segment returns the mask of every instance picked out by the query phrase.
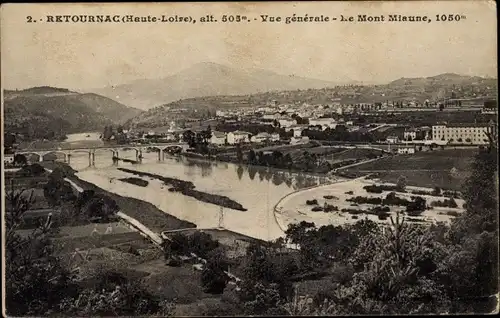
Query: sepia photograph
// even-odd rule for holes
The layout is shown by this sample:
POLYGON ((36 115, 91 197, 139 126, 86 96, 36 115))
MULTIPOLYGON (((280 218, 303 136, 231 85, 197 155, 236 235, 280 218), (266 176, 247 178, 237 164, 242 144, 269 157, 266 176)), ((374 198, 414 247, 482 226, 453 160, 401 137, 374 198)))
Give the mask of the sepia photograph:
POLYGON ((2 168, 2 312, 5 317, 74 317, 309 316, 498 314, 499 272, 497 9, 495 1, 295 1, 131 3, 86 3, 2 4, 0 13, 2 168))

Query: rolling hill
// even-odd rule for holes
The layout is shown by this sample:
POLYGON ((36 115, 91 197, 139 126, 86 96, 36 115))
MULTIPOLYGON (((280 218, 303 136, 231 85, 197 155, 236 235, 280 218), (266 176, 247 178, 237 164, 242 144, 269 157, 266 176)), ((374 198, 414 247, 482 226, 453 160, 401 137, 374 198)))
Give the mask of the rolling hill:
POLYGON ((193 111, 222 109, 227 108, 255 106, 261 106, 272 100, 282 103, 290 103, 329 104, 334 101, 345 104, 370 103, 390 101, 415 100, 422 102, 426 100, 437 100, 451 97, 454 91, 458 98, 480 96, 495 96, 497 89, 497 78, 484 78, 476 76, 466 76, 448 73, 435 76, 416 78, 402 78, 383 85, 353 85, 330 87, 315 89, 278 90, 252 94, 208 96, 188 98, 158 106, 142 113, 127 122, 127 125, 137 127, 158 127, 166 125, 172 120, 179 116, 188 118, 196 115, 193 111), (186 109, 181 113, 173 113, 172 109, 186 109))
POLYGON ((206 96, 229 95, 244 95, 270 91, 304 89, 330 87, 336 85, 331 82, 302 77, 281 75, 267 70, 255 69, 250 70, 240 69, 214 63, 205 63, 196 64, 174 75, 159 79, 148 79, 135 81, 127 84, 92 90, 94 92, 137 108, 146 110, 157 106, 178 100, 206 96))
POLYGON ((471 85, 471 84, 489 80, 478 76, 471 76, 461 75, 453 73, 445 73, 438 75, 429 77, 409 78, 400 78, 387 84, 389 87, 408 86, 419 86, 444 85, 471 85))
POLYGON ((81 94, 64 89, 48 87, 37 87, 18 91, 4 90, 4 126, 6 132, 20 133, 30 137, 47 139, 74 132, 84 132, 96 129, 101 130, 104 125, 123 123, 139 114, 140 110, 125 106, 111 99, 95 94, 81 94))

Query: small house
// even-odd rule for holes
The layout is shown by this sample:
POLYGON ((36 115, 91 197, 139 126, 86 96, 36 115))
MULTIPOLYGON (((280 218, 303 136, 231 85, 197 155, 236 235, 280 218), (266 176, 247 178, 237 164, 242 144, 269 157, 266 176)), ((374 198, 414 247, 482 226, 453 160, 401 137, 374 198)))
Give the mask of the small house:
POLYGON ((227 135, 227 142, 230 144, 246 143, 249 142, 249 136, 251 136, 251 134, 247 132, 241 131, 236 131, 232 132, 229 132, 227 135))

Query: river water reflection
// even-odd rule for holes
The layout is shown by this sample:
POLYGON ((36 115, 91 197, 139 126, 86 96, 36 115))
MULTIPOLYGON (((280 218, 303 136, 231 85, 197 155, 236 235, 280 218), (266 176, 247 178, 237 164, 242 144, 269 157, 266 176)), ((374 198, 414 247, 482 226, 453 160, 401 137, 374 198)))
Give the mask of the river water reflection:
MULTIPOLYGON (((222 162, 210 162, 196 159, 180 158, 166 158, 164 162, 158 162, 156 152, 144 152, 142 164, 131 164, 120 162, 118 166, 168 177, 176 178, 193 182, 197 190, 226 196, 240 203, 248 210, 244 212, 227 208, 223 209, 223 226, 227 229, 257 238, 271 240, 280 237, 283 233, 275 219, 273 211, 275 205, 284 196, 299 189, 325 183, 329 181, 325 176, 313 176, 301 173, 293 173, 260 167, 238 165, 222 162)), ((190 197, 168 191, 169 186, 164 186, 161 181, 142 178, 149 181, 148 187, 142 187, 119 181, 118 178, 131 177, 128 173, 117 170, 112 164, 112 153, 108 150, 98 150, 95 155, 95 168, 88 168, 88 154, 82 153, 73 153, 71 160, 71 166, 78 171, 78 177, 94 184, 108 191, 124 196, 131 197, 150 202, 162 210, 181 219, 195 223, 199 228, 214 227, 219 225, 220 206, 203 202, 190 197)), ((136 154, 134 150, 120 150, 120 158, 135 159, 136 154)))

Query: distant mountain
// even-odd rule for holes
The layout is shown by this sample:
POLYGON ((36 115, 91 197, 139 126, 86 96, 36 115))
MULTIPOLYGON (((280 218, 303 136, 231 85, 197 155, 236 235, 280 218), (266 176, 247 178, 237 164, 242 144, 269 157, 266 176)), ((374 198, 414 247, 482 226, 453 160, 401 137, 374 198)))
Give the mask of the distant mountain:
POLYGON ((188 98, 222 95, 244 95, 277 90, 290 90, 331 87, 336 83, 290 75, 291 76, 281 75, 267 70, 255 69, 251 70, 239 69, 214 63, 198 63, 174 75, 159 79, 152 79, 138 80, 127 84, 92 90, 94 92, 113 99, 125 104, 144 110, 175 101, 188 98))
POLYGON ((96 129, 101 131, 105 125, 124 123, 129 119, 139 114, 141 110, 125 106, 111 99, 95 94, 82 94, 59 88, 45 87, 37 87, 18 91, 4 90, 4 126, 6 132, 15 132, 34 137, 45 138, 62 135, 72 132, 84 132, 96 129))

